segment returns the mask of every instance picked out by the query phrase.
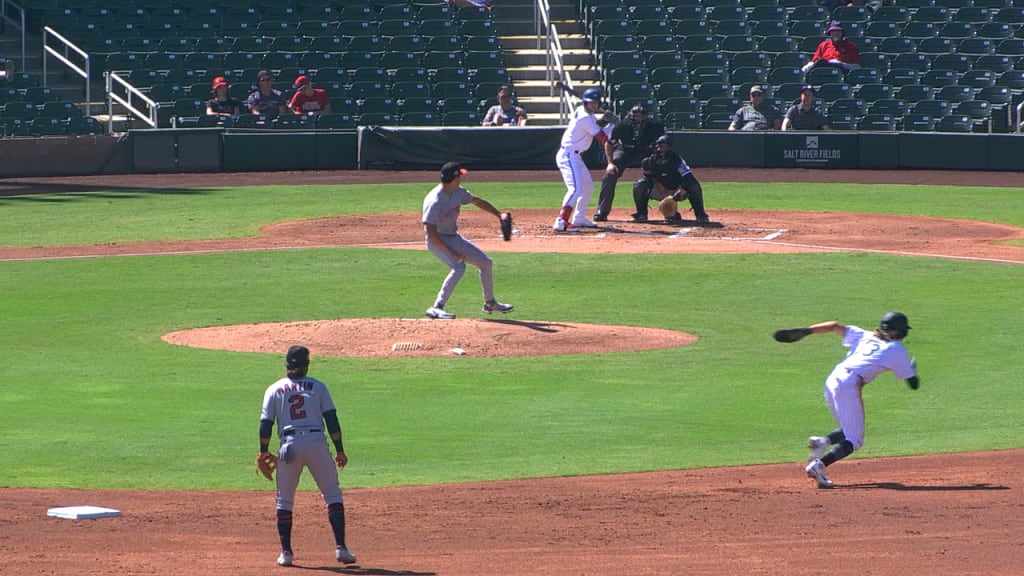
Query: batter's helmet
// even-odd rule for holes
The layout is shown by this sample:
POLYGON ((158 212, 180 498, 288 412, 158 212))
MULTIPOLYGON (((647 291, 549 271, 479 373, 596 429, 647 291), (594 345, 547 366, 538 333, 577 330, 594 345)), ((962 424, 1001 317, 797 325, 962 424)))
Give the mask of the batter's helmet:
POLYGON ((596 88, 591 88, 584 91, 581 98, 584 103, 601 102, 601 92, 596 88))
POLYGON ((878 328, 882 331, 898 333, 905 336, 911 328, 907 316, 900 312, 888 312, 882 317, 878 328))

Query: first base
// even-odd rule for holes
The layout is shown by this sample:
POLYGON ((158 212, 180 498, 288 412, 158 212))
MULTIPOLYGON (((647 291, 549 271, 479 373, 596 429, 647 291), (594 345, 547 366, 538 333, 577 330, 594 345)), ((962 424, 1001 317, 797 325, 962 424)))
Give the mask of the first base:
POLYGON ((120 510, 93 506, 84 505, 80 506, 75 506, 52 508, 48 509, 47 516, 70 519, 91 519, 113 517, 120 517, 122 514, 120 510))

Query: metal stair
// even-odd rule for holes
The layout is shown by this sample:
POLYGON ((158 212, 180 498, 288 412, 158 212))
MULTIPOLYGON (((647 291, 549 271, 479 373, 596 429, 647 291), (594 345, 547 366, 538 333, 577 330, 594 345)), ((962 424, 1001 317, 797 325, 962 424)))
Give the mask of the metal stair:
MULTIPOLYGON (((557 125, 561 123, 559 111, 561 94, 547 78, 546 38, 541 39, 542 44, 538 47, 535 20, 535 0, 502 0, 493 7, 492 18, 502 46, 505 64, 511 78, 519 105, 526 109, 529 116, 529 126, 557 125)), ((563 50, 563 62, 576 84, 586 87, 600 84, 600 73, 595 63, 584 27, 578 18, 577 3, 570 0, 550 0, 550 20, 558 29, 563 50)))

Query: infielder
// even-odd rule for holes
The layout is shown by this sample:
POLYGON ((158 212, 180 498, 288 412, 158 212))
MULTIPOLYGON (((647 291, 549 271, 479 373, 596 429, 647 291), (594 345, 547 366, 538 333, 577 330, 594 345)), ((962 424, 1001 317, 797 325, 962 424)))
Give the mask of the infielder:
POLYGON ((513 305, 501 303, 495 299, 493 285, 493 264, 491 259, 474 244, 460 235, 457 230, 457 222, 462 205, 470 203, 502 220, 502 214, 488 201, 474 196, 461 185, 461 179, 468 171, 457 162, 448 162, 441 167, 441 183, 434 187, 426 196, 423 203, 422 219, 427 249, 450 269, 432 306, 426 310, 426 316, 437 319, 454 319, 455 315, 446 311, 444 307, 464 274, 468 263, 478 267, 484 301, 483 312, 489 314, 495 312, 507 313, 515 309, 513 305))
POLYGON ((573 113, 561 140, 561 146, 554 158, 567 188, 558 217, 555 221, 553 228, 555 232, 575 232, 580 227, 597 227, 595 223, 586 218, 586 213, 594 188, 594 182, 582 156, 591 146, 594 139, 603 144, 609 141, 613 125, 610 121, 610 115, 600 111, 601 95, 598 89, 592 88, 584 91, 581 97, 582 103, 573 113))
POLYGON ((276 562, 282 566, 292 566, 294 558, 291 537, 293 521, 292 513, 296 491, 303 468, 308 467, 327 505, 327 513, 336 544, 336 559, 345 564, 355 563, 356 559, 346 546, 345 510, 337 472, 349 462, 342 444, 342 433, 334 404, 327 386, 322 382, 307 375, 310 358, 308 349, 303 346, 291 346, 286 353, 286 376, 270 386, 264 394, 259 431, 260 452, 257 463, 268 459, 276 463, 277 477, 276 516, 282 551, 276 562), (275 457, 269 452, 269 444, 275 420, 280 438, 279 456, 275 457), (337 454, 332 458, 322 430, 325 425, 337 454))
POLYGON ((870 332, 856 326, 842 324, 832 321, 816 324, 803 329, 808 334, 834 333, 843 337, 842 344, 850 349, 845 358, 836 365, 824 383, 825 400, 839 427, 824 437, 812 436, 807 440, 810 454, 805 470, 820 488, 831 488, 833 484, 826 475, 826 467, 848 456, 863 446, 865 433, 865 414, 861 390, 883 372, 892 371, 897 379, 903 379, 912 390, 917 390, 920 382, 916 372, 916 364, 902 343, 910 328, 907 316, 899 312, 889 312, 882 317, 878 328, 870 332))

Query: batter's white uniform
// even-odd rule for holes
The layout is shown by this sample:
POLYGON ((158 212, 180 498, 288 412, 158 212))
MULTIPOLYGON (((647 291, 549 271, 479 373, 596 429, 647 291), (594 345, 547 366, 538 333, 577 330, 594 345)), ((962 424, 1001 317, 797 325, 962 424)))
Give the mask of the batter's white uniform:
POLYGON ((464 274, 468 263, 478 267, 484 302, 494 301, 493 261, 474 244, 460 235, 457 230, 457 221, 461 211, 461 206, 470 203, 474 198, 472 194, 462 186, 455 188, 451 195, 445 194, 442 185, 438 183, 424 198, 422 214, 422 223, 434 225, 442 241, 451 252, 461 257, 460 261, 455 261, 448 252, 435 245, 429 236, 425 234, 427 248, 442 262, 451 269, 443 282, 435 301, 434 307, 443 308, 452 295, 458 283, 464 274))
POLYGON ((576 108, 562 137, 560 148, 556 154, 555 160, 567 189, 561 205, 573 207, 573 225, 579 225, 585 220, 585 216, 594 188, 594 181, 581 155, 590 148, 595 137, 602 143, 607 141, 613 128, 611 124, 601 129, 594 114, 589 113, 585 104, 576 108))
POLYGON ((916 369, 908 351, 900 340, 887 340, 880 338, 872 332, 856 326, 847 325, 842 345, 850 348, 844 360, 837 364, 825 381, 824 387, 825 399, 830 411, 854 449, 859 449, 863 446, 865 429, 865 413, 861 394, 862 388, 886 371, 892 371, 897 378, 903 380, 916 376, 916 369))
POLYGON ((311 377, 306 376, 294 379, 285 377, 272 384, 265 392, 260 420, 276 421, 280 439, 279 460, 276 478, 277 486, 277 510, 293 510, 295 494, 303 467, 308 467, 327 505, 343 503, 336 464, 329 449, 323 430, 324 426, 323 413, 335 409, 330 393, 325 383, 311 377))

